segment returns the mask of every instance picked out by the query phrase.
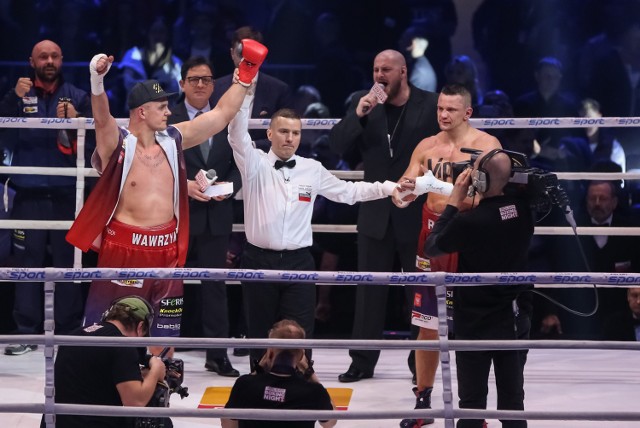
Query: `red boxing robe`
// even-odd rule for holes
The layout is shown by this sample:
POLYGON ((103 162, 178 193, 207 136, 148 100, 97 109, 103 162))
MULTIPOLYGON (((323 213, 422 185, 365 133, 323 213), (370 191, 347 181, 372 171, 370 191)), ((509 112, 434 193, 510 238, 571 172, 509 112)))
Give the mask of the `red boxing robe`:
MULTIPOLYGON (((66 236, 68 242, 85 252, 91 248, 99 252, 102 232, 113 216, 123 183, 123 175, 129 170, 135 151, 136 138, 127 130, 120 127, 120 136, 118 144, 94 189, 89 196, 85 204, 66 236)), ((177 267, 183 267, 186 261, 189 232, 188 195, 186 169, 182 147, 182 136, 176 127, 169 126, 166 131, 156 133, 156 139, 166 153, 174 175, 174 198, 175 214, 178 221, 178 234, 177 238, 178 252, 177 267)))

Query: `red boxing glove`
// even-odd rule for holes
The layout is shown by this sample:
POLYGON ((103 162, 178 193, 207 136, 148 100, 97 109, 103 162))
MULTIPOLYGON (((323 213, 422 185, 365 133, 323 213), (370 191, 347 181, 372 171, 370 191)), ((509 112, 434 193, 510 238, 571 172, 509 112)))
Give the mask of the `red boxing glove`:
POLYGON ((260 66, 265 59, 268 52, 267 47, 256 41, 251 39, 241 39, 242 49, 242 60, 238 66, 239 75, 238 75, 239 83, 248 88, 257 74, 260 66))

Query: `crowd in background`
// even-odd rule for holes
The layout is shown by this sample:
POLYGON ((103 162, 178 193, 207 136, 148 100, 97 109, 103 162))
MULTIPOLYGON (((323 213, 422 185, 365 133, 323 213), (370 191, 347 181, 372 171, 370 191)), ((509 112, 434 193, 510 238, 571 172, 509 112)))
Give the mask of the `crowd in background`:
MULTIPOLYGON (((474 47, 484 64, 475 64, 470 55, 453 53, 451 38, 459 30, 456 5, 452 0, 402 0, 374 5, 368 1, 254 0, 238 1, 156 0, 7 0, 0 2, 0 60, 5 62, 0 75, 0 93, 12 90, 18 77, 28 73, 27 59, 35 41, 50 38, 60 45, 64 54, 66 80, 88 90, 87 63, 95 53, 103 52, 116 57, 116 67, 105 83, 114 117, 126 117, 125 96, 135 82, 150 78, 159 80, 167 91, 179 91, 180 65, 194 55, 203 55, 213 64, 215 77, 227 75, 234 69, 228 52, 234 30, 248 24, 262 31, 269 54, 264 70, 289 84, 293 95, 289 104, 304 117, 343 117, 351 93, 371 86, 371 60, 378 51, 389 48, 405 53, 410 73, 417 72, 412 83, 438 90, 446 83, 463 83, 474 96, 474 117, 559 117, 640 116, 640 0, 483 0, 473 14, 471 31, 474 47)), ((544 129, 490 130, 505 148, 526 153, 534 165, 552 171, 588 171, 619 172, 640 170, 640 128, 575 128, 571 129, 544 129)), ((540 271, 588 271, 583 262, 565 255, 577 253, 576 239, 538 236, 531 250, 531 268, 540 271)), ((583 339, 600 337, 601 319, 591 317, 591 324, 557 310, 555 306, 540 302, 538 315, 541 334, 561 334, 583 339)), ((354 269, 355 236, 341 234, 331 238, 317 233, 316 244, 317 267, 335 270, 354 269)), ((325 131, 307 130, 299 153, 322 161, 328 169, 359 169, 361 160, 356 154, 339 157, 328 150, 325 131)), ((636 224, 640 194, 633 181, 613 183, 607 210, 636 224)), ((316 223, 355 224, 357 207, 338 207, 320 198, 316 208, 316 223)), ((587 220, 594 217, 590 210, 590 184, 581 181, 564 182, 577 218, 587 220)), ((317 317, 334 332, 344 324, 330 294, 320 291, 317 317)), ((608 243, 630 263, 613 269, 637 272, 637 259, 627 252, 638 246, 634 237, 608 243)), ((603 302, 609 314, 626 307, 624 290, 604 291, 603 302)), ((593 265, 610 267, 595 262, 609 256, 604 243, 588 254, 593 265)), ((11 134, 0 130, 0 139, 5 149, 5 165, 11 162, 11 134)), ((560 212, 555 208, 540 225, 566 225, 560 212)), ((588 312, 594 294, 588 289, 580 294, 580 308, 588 312)), ((398 311, 396 319, 402 325, 408 318, 398 311)), ((593 236, 582 237, 584 245, 592 245, 593 236)), ((230 266, 237 255, 231 250, 230 266)), ((396 306, 403 306, 400 294, 396 306)), ((333 289, 335 295, 346 291, 333 289)))

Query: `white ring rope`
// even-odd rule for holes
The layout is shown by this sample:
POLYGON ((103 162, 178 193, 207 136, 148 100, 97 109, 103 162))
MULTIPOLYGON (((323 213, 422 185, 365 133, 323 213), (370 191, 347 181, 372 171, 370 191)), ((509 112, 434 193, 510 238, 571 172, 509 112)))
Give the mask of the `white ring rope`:
MULTIPOLYGON (((469 120, 471 125, 479 129, 532 128, 578 128, 601 127, 635 127, 640 126, 640 117, 610 117, 596 118, 574 117, 548 117, 544 118, 473 118, 469 120)), ((0 117, 0 127, 11 128, 42 128, 65 129, 95 129, 93 118, 35 118, 13 117, 0 117)), ((302 129, 330 129, 341 120, 336 118, 314 119, 302 118, 302 129)), ((249 129, 265 129, 269 127, 270 119, 249 119, 249 129)), ((119 125, 128 125, 128 119, 122 118, 116 120, 119 125)))
MULTIPOLYGON (((28 281, 45 280, 45 325, 49 327, 46 335, 0 336, 0 343, 18 340, 22 343, 45 343, 45 364, 48 375, 45 390, 45 405, 0 405, 0 412, 43 413, 51 425, 51 417, 54 413, 144 416, 155 415, 177 416, 200 417, 223 417, 253 419, 276 418, 280 420, 337 419, 397 419, 417 417, 431 417, 444 418, 446 426, 452 426, 454 418, 467 417, 513 419, 628 420, 640 420, 640 413, 628 412, 593 413, 579 412, 520 412, 456 409, 453 405, 450 372, 446 377, 444 371, 449 371, 449 350, 566 348, 571 349, 611 349, 640 350, 640 343, 631 342, 521 341, 448 341, 443 333, 438 341, 343 341, 310 339, 306 340, 153 338, 121 338, 81 337, 53 335, 52 328, 54 286, 52 280, 131 278, 218 278, 231 277, 238 279, 313 282, 319 280, 341 284, 350 283, 400 283, 435 284, 443 290, 443 285, 470 286, 491 283, 509 284, 534 281, 544 282, 561 282, 571 284, 598 282, 620 286, 640 283, 640 274, 597 273, 593 274, 573 273, 489 273, 467 274, 431 273, 401 274, 389 272, 352 273, 338 272, 300 272, 214 269, 116 269, 6 268, 0 270, 0 280, 28 281), (306 347, 346 349, 429 349, 440 350, 442 363, 445 410, 370 411, 326 412, 249 410, 215 410, 150 409, 55 404, 53 400, 53 357, 55 345, 105 346, 171 345, 188 344, 204 347, 235 347, 239 341, 248 348, 274 346, 290 348, 306 347), (447 348, 443 353, 443 341, 447 348)), ((439 312, 443 312, 444 299, 438 299, 439 312)))
MULTIPOLYGON (((570 128, 596 126, 634 127, 640 124, 640 116, 630 118, 602 118, 598 119, 576 118, 541 118, 493 119, 471 119, 472 125, 487 128, 505 128, 565 127, 570 128), (535 125, 542 120, 545 125, 535 125)), ((44 118, 0 117, 0 128, 33 128, 78 129, 82 131, 95 128, 94 118, 44 118)), ((97 172, 92 168, 84 168, 82 160, 78 159, 78 168, 29 167, 0 166, 0 174, 18 174, 76 176, 78 189, 77 212, 81 208, 83 201, 84 177, 98 177, 97 172)), ((38 220, 23 222, 15 220, 0 220, 0 229, 47 229, 67 230, 71 227, 72 221, 63 221, 53 222, 38 220)), ((581 180, 588 179, 640 179, 640 172, 620 173, 587 173, 573 172, 571 173, 556 173, 559 179, 581 180)), ((594 228, 578 228, 581 235, 624 235, 640 236, 640 228, 608 228, 604 231, 599 231, 594 228)), ((356 225, 312 225, 313 232, 340 233, 357 233, 356 225)), ((314 129, 329 129, 339 121, 339 119, 303 119, 303 128, 314 129)), ((568 227, 536 227, 535 235, 570 235, 574 232, 568 227)), ((364 176, 362 171, 331 171, 339 178, 361 180, 364 176)), ((270 119, 251 119, 249 125, 251 129, 268 127, 270 119)), ((84 154, 84 134, 78 134, 78 148, 79 158, 84 154)), ((244 224, 233 224, 233 232, 244 232, 244 224)), ((126 126, 129 119, 120 118, 116 120, 119 125, 126 126)), ((80 253, 77 252, 75 265, 80 266, 80 253)))
POLYGON ((330 271, 299 271, 193 268, 87 268, 81 269, 59 268, 32 268, 2 267, 0 271, 0 281, 81 281, 115 279, 160 279, 252 281, 290 282, 301 283, 360 284, 417 285, 462 285, 477 286, 489 284, 559 284, 568 285, 595 284, 611 286, 640 286, 640 273, 548 272, 457 273, 437 272, 426 273, 418 272, 407 273, 393 272, 352 272, 330 271))
MULTIPOLYGON (((293 349, 305 348, 324 349, 392 350, 440 350, 439 340, 365 340, 343 339, 339 340, 327 339, 252 339, 246 338, 238 339, 194 338, 178 337, 114 338, 60 335, 55 335, 55 345, 96 346, 114 347, 125 346, 164 346, 210 348, 231 348, 235 347, 250 348, 266 348, 273 347, 293 349)), ((448 345, 450 350, 459 351, 488 350, 559 349, 570 350, 611 350, 640 351, 640 342, 617 341, 533 340, 451 340, 448 345)), ((47 345, 47 340, 41 335, 0 335, 0 344, 18 343, 26 343, 38 345, 47 345)))
MULTIPOLYGON (((68 230, 74 221, 32 220, 0 220, 0 229, 35 229, 68 230)), ((640 227, 577 227, 576 232, 580 235, 597 235, 620 236, 640 236, 640 227)), ((325 233, 357 233, 357 225, 350 225, 316 224, 312 225, 312 232, 325 233)), ((534 229, 534 235, 573 235, 573 229, 567 226, 539 226, 534 229)), ((232 228, 233 232, 245 232, 244 224, 234 224, 232 228)))
MULTIPOLYGON (((246 409, 193 409, 165 408, 119 407, 89 405, 55 404, 56 413, 79 415, 111 416, 180 417, 211 418, 250 419, 301 420, 325 420, 332 419, 345 420, 423 418, 431 417, 440 418, 448 417, 446 411, 437 409, 419 410, 332 411, 290 410, 246 409)), ((451 416, 457 418, 463 417, 468 418, 550 420, 603 421, 640 421, 640 412, 636 411, 611 412, 589 411, 574 412, 562 411, 554 412, 458 409, 454 408, 451 416)), ((43 405, 36 403, 23 403, 19 404, 0 404, 0 412, 42 413, 43 405)))
MULTIPOLYGON (((315 419, 394 419, 431 417, 444 418, 446 427, 452 427, 454 417, 544 420, 605 420, 640 421, 640 412, 545 412, 456 409, 453 405, 449 350, 506 349, 540 349, 547 348, 640 350, 640 344, 632 342, 519 341, 448 341, 442 328, 439 341, 348 341, 323 340, 287 341, 263 339, 126 338, 110 344, 109 339, 66 336, 56 336, 53 332, 53 281, 130 278, 160 278, 291 281, 313 283, 353 284, 436 285, 439 313, 444 314, 444 285, 467 285, 527 283, 575 285, 595 283, 621 287, 640 284, 640 275, 611 273, 564 273, 406 274, 370 272, 299 272, 208 269, 40 269, 0 268, 0 280, 17 281, 45 281, 45 335, 0 336, 0 343, 19 342, 45 344, 45 403, 0 404, 0 412, 44 413, 48 427, 53 425, 53 413, 74 414, 148 416, 222 417, 249 419, 306 420, 315 419), (366 411, 331 412, 327 411, 237 410, 218 409, 134 408, 54 404, 53 398, 53 358, 55 345, 72 344, 91 346, 133 346, 144 344, 172 345, 182 343, 206 347, 236 347, 239 340, 246 347, 301 347, 368 349, 432 349, 440 351, 443 375, 444 410, 366 411)), ((84 177, 98 175, 90 168, 83 168, 84 130, 94 128, 93 119, 19 118, 0 117, 0 128, 79 129, 77 168, 0 167, 0 174, 35 174, 77 176, 77 207, 83 204, 84 177)), ((471 125, 480 128, 533 128, 628 127, 640 125, 640 117, 625 118, 518 118, 470 119, 471 125)), ((639 179, 640 173, 611 174, 577 173, 558 173, 559 179, 639 179)), ((18 222, 0 220, 0 228, 51 228, 68 229, 72 222, 18 222)), ((640 235, 640 228, 578 228, 582 234, 640 235)), ((331 129, 340 119, 302 119, 304 129, 331 129)), ((355 226, 314 225, 314 231, 355 233, 355 226)), ((571 228, 536 228, 537 234, 572 234, 571 228)), ((249 127, 263 129, 268 127, 270 120, 251 119, 249 127)), ((344 174, 346 178, 362 179, 362 171, 335 173, 344 174)), ((126 125, 129 119, 117 119, 118 125, 126 125)), ((440 320, 441 327, 447 321, 440 320)))

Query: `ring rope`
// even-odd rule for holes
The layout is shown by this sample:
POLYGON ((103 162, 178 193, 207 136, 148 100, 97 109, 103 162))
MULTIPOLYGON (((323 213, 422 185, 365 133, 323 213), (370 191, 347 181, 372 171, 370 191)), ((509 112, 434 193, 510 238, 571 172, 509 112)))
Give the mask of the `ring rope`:
MULTIPOLYGON (((257 410, 241 412, 237 414, 230 410, 218 410, 223 417, 253 419, 276 418, 280 420, 337 419, 394 419, 431 416, 445 419, 445 427, 453 426, 454 419, 463 416, 484 418, 493 415, 503 419, 516 418, 534 419, 538 416, 557 419, 557 415, 550 412, 518 412, 474 410, 464 412, 454 409, 449 350, 464 349, 470 350, 511 348, 518 349, 535 348, 544 344, 539 341, 492 341, 446 341, 446 329, 441 329, 439 341, 416 341, 401 343, 394 341, 343 341, 319 341, 312 339, 300 341, 286 340, 287 344, 272 339, 235 339, 255 348, 253 340, 258 347, 280 346, 285 347, 319 347, 323 346, 344 348, 363 345, 364 349, 425 348, 433 344, 440 352, 443 375, 443 394, 444 410, 385 411, 336 413, 329 411, 315 413, 308 411, 274 411, 257 410)), ((305 272, 266 271, 256 276, 261 271, 247 270, 234 271, 222 269, 68 269, 53 268, 36 269, 9 268, 0 270, 0 280, 7 273, 22 273, 18 281, 45 280, 45 324, 52 331, 44 336, 31 336, 39 341, 44 341, 46 370, 45 404, 34 406, 35 412, 43 413, 48 426, 55 425, 55 412, 85 414, 96 411, 106 411, 105 415, 127 414, 132 415, 143 415, 145 411, 151 411, 157 417, 162 409, 126 408, 116 407, 105 410, 105 406, 87 406, 55 404, 53 392, 53 360, 54 346, 67 343, 85 346, 97 345, 93 339, 106 343, 110 339, 67 336, 54 336, 53 331, 53 316, 54 280, 69 280, 76 277, 100 274, 103 280, 121 272, 131 275, 160 278, 182 277, 193 273, 223 275, 230 272, 249 274, 255 280, 268 280, 273 276, 280 275, 280 281, 286 275, 308 275, 300 279, 305 282, 316 280, 305 272)), ((445 284, 463 286, 499 282, 503 283, 526 282, 536 275, 519 273, 509 274, 451 274, 440 272, 415 275, 416 280, 434 282, 438 291, 438 311, 444 313, 445 284)), ((607 278, 618 285, 640 280, 639 275, 621 274, 593 274, 594 279, 588 276, 567 273, 561 275, 539 274, 541 281, 563 278, 568 282, 593 281, 599 278, 607 278)), ((149 341, 156 341, 163 344, 178 344, 181 338, 111 338, 115 346, 132 346, 149 341)), ((165 409, 168 416, 215 417, 209 410, 186 409, 165 409)), ((365 273, 371 282, 409 279, 410 275, 388 273, 365 273)), ((338 272, 319 272, 312 275, 340 278, 338 283, 363 281, 353 275, 338 272), (339 275, 352 275, 351 277, 339 277, 339 275)), ((614 349, 617 342, 587 343, 570 343, 571 348, 585 348, 602 345, 607 349, 614 349)), ((234 340, 205 339, 206 345, 231 347, 234 340)), ((567 414, 577 420, 590 420, 583 411, 567 414)), ((640 414, 623 413, 620 418, 640 418, 640 414)), ((607 413, 606 420, 617 420, 617 413, 607 413)), ((0 340, 15 340, 21 338, 16 336, 4 336, 0 340)), ((625 346, 633 345, 640 350, 639 343, 621 343, 625 346)), ((548 346, 559 346, 557 341, 549 341, 548 346)), ((2 405, 0 411, 12 408, 2 405)), ((602 412, 593 417, 602 417, 602 412)))
MULTIPOLYGON (((83 206, 84 177, 92 174, 91 169, 83 168, 84 136, 85 129, 95 128, 93 118, 64 119, 48 118, 0 118, 0 127, 17 128, 30 128, 79 129, 78 149, 80 153, 77 159, 77 168, 64 171, 57 169, 42 169, 39 173, 76 176, 77 210, 83 206)), ((545 118, 509 119, 473 119, 469 122, 475 127, 486 128, 546 128, 607 126, 612 127, 623 127, 640 125, 640 118, 602 118, 598 119, 578 118, 545 118)), ((53 306, 53 283, 45 282, 45 353, 46 365, 45 406, 37 405, 38 413, 43 413, 48 426, 54 425, 54 412, 65 412, 65 406, 73 410, 73 405, 55 405, 53 397, 53 353, 55 338, 52 325, 53 321, 49 305, 53 306), (47 332, 47 321, 50 325, 51 331, 47 332)), ((417 411, 401 412, 396 416, 385 411, 386 416, 396 419, 407 417, 418 417, 434 413, 433 417, 444 417, 446 427, 453 426, 453 418, 457 415, 465 415, 471 417, 478 414, 482 417, 493 414, 502 419, 510 419, 507 411, 496 411, 454 410, 452 400, 449 360, 449 349, 455 349, 455 344, 449 348, 446 336, 440 332, 440 338, 446 342, 440 345, 441 361, 447 366, 448 380, 443 377, 445 410, 441 416, 439 411, 417 411)), ((303 128, 331 129, 340 119, 303 119, 303 128)), ((266 128, 269 124, 268 120, 250 120, 250 128, 266 128)), ((517 418, 537 419, 526 412, 513 412, 517 418)), ((104 415, 112 415, 126 409, 120 408, 109 408, 104 415)), ((291 412, 294 420, 304 420, 311 417, 309 412, 304 416, 296 416, 296 412, 291 412)), ((277 411, 277 419, 287 419, 289 411, 277 411)), ((133 409, 137 411, 151 410, 155 416, 162 409, 133 409)), ((327 414, 317 419, 336 418, 331 411, 327 414)), ((128 124, 128 119, 117 119, 118 124, 124 125, 128 124)), ((444 290, 442 279, 437 282, 437 289, 444 290)), ((367 417, 351 412, 351 416, 360 419, 367 417)), ((240 417, 251 418, 248 412, 243 411, 240 417)), ((607 414, 603 420, 611 420, 611 414, 607 414)), ((373 419, 385 418, 385 415, 376 415, 373 419)), ((631 415, 632 420, 639 420, 636 415, 631 415)), ((81 262, 74 262, 74 266, 81 266, 81 262)), ((627 278, 615 277, 619 282, 627 278)), ((260 415, 269 411, 255 411, 260 415)), ((174 414, 175 409, 165 409, 174 414)), ((26 167, 33 173, 35 168, 26 167)), ((439 312, 443 311, 439 301, 439 312)), ((80 253, 76 250, 76 260, 80 253)), ((584 417, 585 411, 578 414, 584 417)), ((81 409, 82 415, 87 409, 81 409)), ((473 346, 482 345, 477 342, 473 346)), ((229 410, 225 414, 232 415, 229 410)), ((22 273, 29 273, 22 269, 22 273)), ((5 407, 0 405, 0 410, 5 407)), ((547 412, 542 413, 547 416, 547 412)))
MULTIPOLYGON (((596 118, 574 117, 546 117, 544 118, 472 118, 468 121, 473 127, 484 129, 501 129, 540 128, 578 128, 601 127, 635 127, 640 126, 640 117, 608 117, 596 118)), ((13 128, 42 128, 65 129, 95 129, 94 118, 36 118, 14 117, 0 117, 0 127, 13 128)), ((336 118, 313 119, 302 118, 302 129, 330 129, 342 119, 336 118)), ((270 119, 249 119, 249 129, 265 129, 269 127, 270 119)), ((115 120, 119 126, 128 126, 129 118, 120 118, 115 120)))
MULTIPOLYGON (((331 349, 386 350, 440 350, 439 340, 357 340, 351 339, 338 341, 330 339, 232 339, 169 337, 121 338, 81 337, 65 335, 55 335, 55 345, 94 346, 116 347, 121 346, 133 347, 142 346, 165 346, 211 348, 228 348, 239 347, 256 349, 274 347, 292 349, 304 348, 331 349)), ((447 342, 450 351, 496 350, 552 349, 573 350, 607 350, 640 351, 640 342, 610 341, 540 340, 453 340, 447 342)), ((0 335, 0 344, 17 343, 15 342, 47 346, 48 340, 41 335, 0 335)))
MULTIPOLYGON (((59 414, 106 416, 184 417, 207 418, 258 419, 286 420, 290 421, 301 420, 326 420, 330 419, 345 420, 369 420, 413 418, 418 419, 432 417, 442 419, 447 417, 444 410, 437 409, 417 410, 377 410, 359 411, 355 410, 343 411, 295 410, 246 409, 189 409, 172 407, 164 408, 129 407, 69 404, 54 404, 54 411, 59 414)), ((452 407, 453 418, 494 419, 560 420, 591 421, 640 421, 640 411, 617 411, 607 412, 582 410, 578 412, 562 411, 516 411, 504 410, 460 409, 452 407)), ((17 403, 15 404, 0 404, 0 413, 30 413, 43 414, 44 405, 37 403, 17 403)))
MULTIPOLYGON (((77 168, 67 167, 48 167, 26 166, 0 166, 0 174, 13 175, 45 175, 76 176, 79 174, 86 177, 99 177, 98 172, 93 168, 86 168, 82 166, 77 168)), ((632 180, 636 180, 640 179, 640 172, 611 173, 591 172, 555 172, 559 179, 574 180, 620 180, 625 179, 632 180)), ((355 171, 330 170, 337 178, 352 180, 362 180, 364 177, 364 172, 359 170, 355 171)))
MULTIPOLYGON (((0 229, 35 229, 68 230, 74 222, 71 220, 42 220, 38 221, 34 220, 0 220, 0 229)), ((581 226, 576 229, 577 235, 598 235, 621 236, 640 236, 640 227, 583 227, 581 226)), ((312 225, 312 232, 325 233, 357 233, 357 225, 350 225, 316 224, 312 225)), ((534 229, 534 235, 573 235, 573 228, 566 226, 539 226, 534 229)), ((245 232, 244 224, 233 224, 233 232, 245 232)))
POLYGON ((586 284, 601 284, 611 286, 640 286, 640 273, 542 272, 463 273, 433 272, 428 273, 370 272, 308 271, 261 270, 205 268, 38 268, 1 267, 0 272, 0 281, 77 281, 99 279, 188 279, 262 281, 284 282, 348 284, 429 285, 468 285, 473 286, 503 284, 520 284, 524 283, 573 285, 586 284))

